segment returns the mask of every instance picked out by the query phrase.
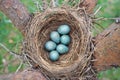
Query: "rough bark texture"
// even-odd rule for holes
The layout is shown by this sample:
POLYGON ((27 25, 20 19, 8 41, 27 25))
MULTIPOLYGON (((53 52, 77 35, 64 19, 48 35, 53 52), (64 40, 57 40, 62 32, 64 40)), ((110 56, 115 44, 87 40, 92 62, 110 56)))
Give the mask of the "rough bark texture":
POLYGON ((94 57, 95 55, 96 60, 94 64, 94 66, 97 70, 98 71, 99 71, 111 68, 112 67, 116 67, 120 66, 120 23, 116 24, 117 23, 113 23, 110 27, 96 37, 95 44, 95 52, 94 57))
POLYGON ((97 3, 97 0, 82 0, 79 6, 80 8, 84 8, 88 14, 94 13, 93 12, 95 7, 97 3))
POLYGON ((10 80, 10 79, 13 74, 8 74, 4 75, 0 75, 0 80, 10 80))
POLYGON ((11 80, 46 80, 46 79, 39 71, 33 70, 27 70, 20 73, 16 74, 15 74, 12 76, 11 80))
POLYGON ((27 69, 29 70, 25 70, 25 71, 13 74, 4 75, 0 76, 0 80, 47 80, 40 72, 32 69, 27 69))
POLYGON ((20 1, 21 0, 0 0, 0 11, 2 11, 8 18, 9 16, 9 18, 16 27, 23 33, 24 33, 24 30, 26 25, 29 20, 30 17, 28 12, 26 8, 24 6, 20 1))

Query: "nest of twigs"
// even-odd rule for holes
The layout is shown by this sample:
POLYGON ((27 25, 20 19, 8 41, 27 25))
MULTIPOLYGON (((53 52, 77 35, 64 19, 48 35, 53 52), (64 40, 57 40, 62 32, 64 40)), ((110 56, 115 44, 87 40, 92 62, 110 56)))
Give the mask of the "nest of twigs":
POLYGON ((26 31, 26 35, 24 43, 25 43, 24 50, 25 55, 30 63, 31 65, 39 67, 39 70, 47 77, 52 80, 54 79, 73 80, 79 80, 77 79, 84 80, 92 80, 93 74, 90 62, 92 53, 91 48, 90 48, 92 44, 91 43, 91 36, 89 20, 86 16, 88 16, 83 12, 81 16, 79 10, 64 8, 51 8, 53 9, 48 9, 45 11, 41 13, 36 13, 34 17, 28 26, 29 27, 26 31), (44 48, 44 46, 45 42, 49 40, 49 36, 50 32, 57 29, 59 25, 63 25, 61 24, 66 24, 70 26, 71 29, 70 36, 72 40, 69 46, 70 49, 68 53, 61 56, 60 55, 60 59, 57 61, 53 62, 48 59, 48 53, 44 48))

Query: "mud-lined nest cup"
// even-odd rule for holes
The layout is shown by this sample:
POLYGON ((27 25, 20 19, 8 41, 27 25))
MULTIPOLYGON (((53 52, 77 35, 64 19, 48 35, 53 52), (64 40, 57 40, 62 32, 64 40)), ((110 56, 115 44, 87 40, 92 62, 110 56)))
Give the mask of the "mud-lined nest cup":
POLYGON ((66 79, 71 77, 73 78, 82 76, 82 73, 88 65, 89 60, 88 59, 90 51, 89 49, 90 41, 90 30, 84 17, 79 15, 79 13, 75 10, 69 10, 65 8, 55 8, 53 9, 48 9, 45 11, 41 13, 36 13, 34 17, 28 26, 29 28, 27 29, 26 36, 27 36, 25 39, 26 46, 24 46, 24 51, 26 54, 29 61, 33 66, 37 64, 38 66, 39 64, 39 68, 42 73, 52 79, 53 78, 58 78, 58 79, 62 78, 66 78, 66 79), (71 31, 70 32, 71 42, 69 46, 69 48, 70 48, 68 53, 61 56, 60 57, 58 61, 52 62, 48 57, 49 52, 47 52, 44 48, 44 44, 49 40, 49 36, 51 31, 57 30, 58 26, 63 25, 61 24, 66 24, 70 26, 71 31))

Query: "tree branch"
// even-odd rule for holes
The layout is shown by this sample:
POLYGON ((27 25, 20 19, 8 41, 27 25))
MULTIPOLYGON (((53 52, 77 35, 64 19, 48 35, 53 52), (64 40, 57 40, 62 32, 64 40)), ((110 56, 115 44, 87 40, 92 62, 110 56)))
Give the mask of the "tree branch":
POLYGON ((95 7, 97 3, 97 0, 82 0, 80 4, 79 5, 80 8, 84 8, 88 14, 94 13, 93 12, 95 7))
POLYGON ((17 79, 22 80, 47 80, 40 72, 35 70, 29 69, 30 70, 26 70, 22 72, 15 74, 11 77, 11 80, 19 80, 17 79))
POLYGON ((110 27, 96 37, 95 44, 96 45, 95 48, 95 52, 94 57, 95 55, 96 61, 94 62, 94 66, 97 70, 98 71, 104 70, 112 67, 116 67, 120 66, 120 23, 113 23, 110 27))
POLYGON ((12 80, 9 78, 11 78, 13 74, 6 74, 4 75, 0 75, 0 80, 12 80))
POLYGON ((24 34, 24 30, 26 25, 30 18, 29 14, 27 10, 24 6, 20 1, 21 0, 0 0, 0 11, 2 11, 8 18, 9 16, 9 18, 16 27, 24 34))
POLYGON ((13 74, 8 74, 0 76, 0 80, 47 80, 40 72, 35 70, 29 69, 27 70, 13 74))

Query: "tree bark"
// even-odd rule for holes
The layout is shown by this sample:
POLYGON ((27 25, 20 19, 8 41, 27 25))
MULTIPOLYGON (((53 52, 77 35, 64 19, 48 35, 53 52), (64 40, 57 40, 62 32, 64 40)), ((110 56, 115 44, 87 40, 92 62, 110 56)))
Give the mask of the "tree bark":
POLYGON ((88 14, 92 14, 96 5, 98 0, 82 0, 80 4, 79 5, 80 8, 84 8, 88 14))
POLYGON ((120 23, 116 24, 117 23, 113 23, 110 27, 97 36, 95 40, 95 52, 94 56, 96 59, 95 63, 94 61, 94 66, 97 70, 98 71, 99 71, 111 68, 112 67, 116 67, 120 66, 120 23))
POLYGON ((13 74, 7 74, 3 75, 0 75, 0 80, 10 80, 10 79, 13 74))
POLYGON ((14 74, 8 74, 0 76, 0 80, 48 80, 42 75, 43 74, 38 71, 31 69, 26 69, 25 71, 16 73, 14 74))
POLYGON ((29 14, 26 8, 27 7, 23 7, 25 6, 19 1, 21 0, 0 0, 0 11, 2 11, 12 22, 15 26, 16 27, 24 34, 25 27, 27 24, 30 18, 29 14))
POLYGON ((11 78, 11 80, 19 80, 17 79, 22 80, 48 80, 38 71, 34 70, 30 69, 31 70, 26 70, 20 73, 14 74, 11 78))

